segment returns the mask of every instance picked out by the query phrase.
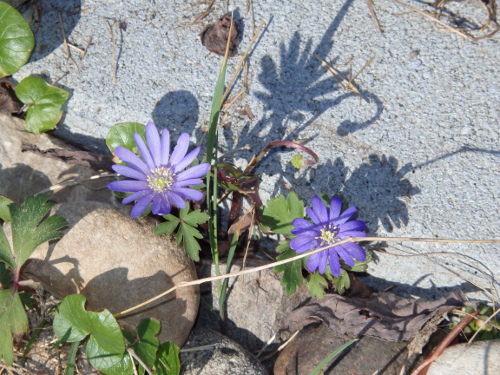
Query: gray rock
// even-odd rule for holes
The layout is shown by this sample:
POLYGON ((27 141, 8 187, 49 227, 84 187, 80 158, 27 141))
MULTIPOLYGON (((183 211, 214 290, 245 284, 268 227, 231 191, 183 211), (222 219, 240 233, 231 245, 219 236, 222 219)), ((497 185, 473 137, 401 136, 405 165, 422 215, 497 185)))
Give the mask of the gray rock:
MULTIPOLYGON (((94 311, 106 308, 113 313, 117 313, 149 299, 165 291, 182 281, 190 281, 196 278, 196 271, 193 263, 187 256, 182 248, 178 246, 167 236, 153 236, 154 223, 147 219, 135 220, 116 211, 112 206, 97 202, 86 202, 82 203, 64 203, 56 207, 54 211, 68 220, 70 228, 61 240, 50 245, 41 245, 23 267, 24 276, 41 282, 44 288, 58 298, 75 293, 81 293, 87 297, 87 309, 94 311)), ((178 288, 178 290, 155 302, 127 315, 118 321, 125 329, 133 330, 141 319, 152 317, 162 321, 162 329, 159 336, 161 341, 169 340, 181 346, 189 334, 197 314, 199 302, 199 291, 197 287, 178 288)))
POLYGON ((36 145, 41 151, 54 148, 69 149, 67 146, 46 134, 32 134, 27 131, 23 120, 6 115, 0 114, 0 194, 19 203, 23 201, 26 196, 35 194, 45 191, 54 185, 71 181, 78 182, 70 186, 57 190, 52 198, 55 202, 78 201, 99 201, 121 206, 106 187, 106 183, 112 181, 110 177, 89 181, 90 177, 99 173, 86 166, 80 165, 70 165, 60 160, 49 159, 30 152, 21 152, 21 146, 23 142, 36 145))
MULTIPOLYGON (((227 301, 225 311, 226 321, 224 327, 220 327, 220 323, 213 318, 213 313, 209 312, 202 303, 202 306, 198 325, 216 330, 220 330, 230 338, 249 350, 254 351, 260 350, 278 331, 280 320, 311 296, 304 284, 296 293, 289 297, 281 284, 281 276, 270 269, 244 275, 229 280, 227 301)), ((215 310, 219 310, 219 306, 217 294, 217 284, 215 283, 201 285, 202 296, 215 310)), ((209 277, 209 266, 212 275, 216 275, 214 265, 206 264, 198 267, 198 276, 203 277, 209 277)), ((256 267, 269 262, 263 259, 249 258, 246 264, 246 268, 256 267)), ((241 260, 237 260, 231 269, 231 273, 241 271, 242 265, 241 260)), ((221 273, 225 272, 226 264, 220 264, 221 273)))
POLYGON ((447 348, 430 366, 426 375, 451 375, 472 374, 477 375, 496 374, 500 374, 500 339, 495 340, 473 342, 469 347, 466 343, 454 345, 447 348))
POLYGON ((181 373, 185 375, 215 375, 234 374, 257 375, 266 375, 267 372, 260 362, 250 353, 235 342, 224 336, 216 332, 206 329, 194 329, 190 335, 186 344, 183 348, 180 356, 182 368, 181 373), (204 348, 201 346, 209 346, 204 348), (193 349, 192 351, 185 349, 193 349))
MULTIPOLYGON (((407 357, 406 342, 386 342, 371 337, 365 336, 331 360, 323 369, 325 374, 365 375, 379 374, 390 375, 398 375, 407 357)), ((337 334, 324 324, 306 326, 286 347, 277 358, 274 367, 274 375, 291 375, 308 374, 336 349, 351 339, 346 336, 337 334)))

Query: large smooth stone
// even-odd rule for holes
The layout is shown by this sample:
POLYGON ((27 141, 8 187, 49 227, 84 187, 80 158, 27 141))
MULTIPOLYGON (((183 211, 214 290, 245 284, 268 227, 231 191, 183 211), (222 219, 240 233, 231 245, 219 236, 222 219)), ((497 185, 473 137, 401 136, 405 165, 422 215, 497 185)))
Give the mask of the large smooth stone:
MULTIPOLYGON (((67 219, 70 228, 61 240, 50 245, 40 246, 26 263, 23 272, 24 276, 41 282, 44 288, 58 298, 63 298, 69 294, 80 293, 87 297, 87 310, 96 311, 105 308, 115 314, 147 300, 167 290, 180 282, 196 279, 196 270, 193 263, 181 248, 167 236, 153 236, 154 223, 149 219, 136 220, 122 214, 109 205, 97 202, 85 202, 83 203, 64 203, 55 207, 55 213, 67 219)), ((125 328, 133 331, 142 318, 155 318, 162 322, 162 329, 159 336, 161 341, 169 340, 181 346, 187 338, 196 318, 199 304, 199 287, 184 287, 128 315, 118 322, 125 328)))
POLYGON ((189 338, 180 355, 181 363, 181 373, 185 375, 219 375, 224 374, 267 375, 268 373, 264 367, 253 355, 238 344, 221 334, 211 330, 205 329, 194 329, 189 338))
POLYGON ((440 375, 481 374, 500 374, 500 339, 492 340, 474 342, 468 347, 466 343, 454 345, 447 348, 430 366, 426 375, 440 375))

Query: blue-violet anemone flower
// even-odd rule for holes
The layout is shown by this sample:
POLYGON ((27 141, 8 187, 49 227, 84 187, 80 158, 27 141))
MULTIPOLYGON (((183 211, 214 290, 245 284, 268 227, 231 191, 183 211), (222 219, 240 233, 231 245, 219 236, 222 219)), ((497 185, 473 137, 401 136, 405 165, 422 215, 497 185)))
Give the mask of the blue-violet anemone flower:
POLYGON ((362 247, 356 243, 348 242, 337 246, 336 243, 349 237, 365 237, 366 233, 359 231, 366 228, 365 222, 357 220, 349 221, 351 217, 356 211, 356 207, 350 207, 341 214, 342 202, 340 198, 332 197, 329 210, 318 196, 312 197, 312 208, 306 208, 307 215, 311 218, 314 223, 301 218, 294 219, 292 223, 295 227, 291 232, 298 236, 291 240, 290 244, 291 248, 299 254, 312 250, 331 245, 331 246, 323 251, 311 255, 307 263, 307 269, 311 272, 315 272, 318 268, 320 274, 324 274, 328 260, 332 274, 336 277, 340 276, 340 266, 339 255, 347 265, 351 267, 355 264, 354 259, 361 261, 366 261, 366 254, 362 247))
POLYGON ((124 180, 111 182, 107 185, 109 189, 119 192, 133 193, 122 200, 122 204, 126 204, 137 201, 131 211, 131 217, 139 217, 152 202, 152 213, 159 215, 168 215, 172 204, 181 209, 186 207, 185 199, 196 201, 203 199, 203 194, 199 191, 189 188, 189 186, 200 185, 203 181, 199 178, 206 174, 210 166, 206 162, 186 169, 196 158, 200 151, 199 146, 186 155, 189 145, 189 135, 185 133, 181 134, 173 151, 170 156, 170 134, 167 129, 163 129, 160 136, 156 126, 150 121, 146 126, 146 135, 147 147, 139 133, 134 133, 134 140, 140 153, 141 158, 131 151, 123 147, 116 147, 114 153, 129 166, 119 165, 112 165, 114 171, 133 180, 124 180))

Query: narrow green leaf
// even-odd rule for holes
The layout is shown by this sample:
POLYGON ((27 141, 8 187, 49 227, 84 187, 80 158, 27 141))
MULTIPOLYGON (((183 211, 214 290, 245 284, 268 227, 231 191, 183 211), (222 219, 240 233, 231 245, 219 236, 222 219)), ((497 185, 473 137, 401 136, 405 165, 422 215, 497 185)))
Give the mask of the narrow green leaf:
POLYGON ((10 210, 8 207, 13 201, 5 197, 0 195, 0 220, 2 220, 5 222, 11 221, 10 210))
POLYGON ((159 339, 156 337, 160 331, 161 325, 159 321, 154 319, 143 319, 139 324, 137 330, 138 337, 139 341, 135 343, 132 347, 135 352, 139 358, 143 361, 146 366, 150 369, 154 366, 156 358, 156 353, 158 349, 159 345, 159 339))
POLYGON ((10 205, 12 220, 11 224, 12 228, 13 244, 16 268, 19 269, 39 245, 45 242, 62 237, 63 234, 57 230, 67 225, 65 218, 54 215, 44 220, 43 219, 54 203, 47 202, 48 195, 40 195, 32 197, 27 197, 23 206, 16 203, 10 205))
POLYGON ((12 334, 24 333, 29 329, 28 319, 18 294, 9 289, 0 290, 0 359, 3 359, 6 364, 10 366, 13 362, 13 357, 12 334))
POLYGON ((11 75, 18 71, 28 60, 34 47, 34 37, 32 32, 28 23, 18 11, 3 1, 0 1, 0 78, 6 76, 11 75))
MULTIPOLYGON (((273 268, 274 272, 278 273, 283 271, 281 283, 285 288, 286 293, 289 295, 295 293, 297 287, 301 286, 303 282, 302 272, 303 260, 299 258, 298 260, 280 265, 273 268)), ((289 241, 282 241, 279 245, 275 251, 282 253, 275 259, 280 260, 288 259, 297 255, 297 254, 294 250, 290 248, 289 241)))
POLYGON ((260 211, 262 224, 270 228, 271 231, 278 234, 290 235, 293 228, 292 221, 296 218, 304 218, 304 204, 295 193, 291 192, 286 199, 284 196, 282 196, 269 200, 266 206, 261 207, 260 211))
POLYGON ((114 153, 114 149, 119 146, 126 148, 132 151, 137 154, 140 154, 138 149, 132 136, 136 133, 140 134, 145 141, 145 125, 135 122, 125 122, 123 123, 119 123, 114 125, 109 131, 106 138, 106 143, 111 152, 114 153))
POLYGON ((156 373, 158 375, 180 375, 180 368, 179 349, 174 343, 170 342, 165 342, 160 345, 157 354, 155 363, 156 373))
POLYGON ((325 293, 324 289, 328 284, 328 283, 323 276, 316 271, 308 276, 307 278, 306 285, 310 292, 312 296, 318 299, 323 299, 325 293))
POLYGON ((15 91, 18 98, 25 104, 29 106, 26 115, 25 121, 28 131, 38 134, 55 128, 62 116, 61 106, 67 101, 69 96, 68 92, 48 84, 42 79, 38 77, 26 77, 16 86, 15 91))
POLYGON ((76 354, 77 354, 80 343, 80 341, 76 341, 71 344, 70 350, 68 354, 66 365, 65 375, 73 375, 75 372, 75 366, 76 354))

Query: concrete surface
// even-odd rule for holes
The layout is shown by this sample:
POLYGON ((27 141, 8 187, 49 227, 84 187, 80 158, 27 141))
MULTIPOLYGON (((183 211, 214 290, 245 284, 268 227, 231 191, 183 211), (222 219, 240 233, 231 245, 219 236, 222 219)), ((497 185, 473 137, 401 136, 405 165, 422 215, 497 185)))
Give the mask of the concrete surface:
MULTIPOLYGON (((378 32, 364 0, 308 1, 253 0, 256 27, 263 20, 268 23, 251 55, 248 76, 249 92, 229 108, 220 137, 222 152, 250 145, 255 153, 271 140, 312 138, 307 145, 321 157, 319 165, 297 171, 289 162, 297 151, 271 151, 256 170, 262 174, 262 199, 286 192, 287 183, 308 202, 315 193, 342 194, 359 209, 359 218, 367 221, 370 233, 386 236, 486 239, 500 237, 499 203, 500 117, 499 33, 490 40, 469 41, 388 0, 377 0, 374 5, 384 33, 378 32), (358 72, 372 56, 373 62, 355 79, 368 103, 342 88, 320 65, 314 53, 345 74, 358 72), (253 121, 239 112, 247 104, 254 116, 253 121)), ((224 12, 224 1, 216 0, 213 12, 200 23, 185 27, 206 9, 208 1, 86 0, 42 1, 42 18, 32 61, 13 77, 17 80, 31 74, 41 75, 72 93, 57 133, 94 149, 105 150, 103 139, 113 123, 154 120, 159 127, 169 127, 176 137, 182 132, 191 133, 193 142, 200 140, 208 119, 212 95, 221 59, 203 48, 197 35, 224 12), (70 59, 66 58, 56 9, 64 9, 62 16, 68 41, 83 49, 93 39, 83 60, 73 48, 70 59), (112 80, 113 51, 109 24, 113 30, 117 62, 116 83, 112 80)), ((418 244, 419 243, 387 243, 386 251, 399 254, 447 252, 457 255, 406 257, 380 254, 370 268, 370 283, 383 287, 394 285, 397 292, 432 297, 459 288, 478 298, 491 299, 469 283, 499 291, 500 258, 498 245, 418 244)), ((246 1, 236 0, 234 5, 243 35, 239 55, 247 47, 253 30, 251 15, 245 11, 246 1)), ((479 0, 450 5, 473 21, 486 19, 479 0)), ((243 166, 253 153, 244 150, 228 155, 229 160, 243 166)), ((240 58, 232 58, 227 73, 231 76, 240 58)), ((422 2, 405 0, 421 10, 431 10, 422 2)), ((242 86, 238 79, 233 94, 242 86)))

